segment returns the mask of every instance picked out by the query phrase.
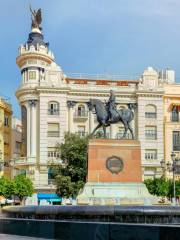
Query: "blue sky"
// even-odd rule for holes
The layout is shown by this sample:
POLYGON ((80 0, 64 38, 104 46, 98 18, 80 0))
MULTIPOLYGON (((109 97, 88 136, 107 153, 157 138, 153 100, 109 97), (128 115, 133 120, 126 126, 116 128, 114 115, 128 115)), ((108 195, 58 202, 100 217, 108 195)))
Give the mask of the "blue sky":
POLYGON ((19 70, 15 62, 19 45, 26 42, 30 29, 31 22, 30 18, 29 5, 31 3, 33 9, 42 8, 43 21, 42 24, 45 41, 50 42, 50 48, 54 53, 57 63, 61 66, 65 73, 101 73, 119 74, 132 76, 136 76, 142 73, 147 66, 152 66, 155 68, 160 69, 169 67, 175 70, 177 79, 180 83, 180 0, 91 0, 30 0, 0 0, 1 6, 0 20, 1 24, 0 50, 1 54, 0 79, 0 94, 5 96, 10 97, 13 108, 14 115, 20 116, 20 110, 15 96, 15 92, 18 87, 21 78, 19 70))

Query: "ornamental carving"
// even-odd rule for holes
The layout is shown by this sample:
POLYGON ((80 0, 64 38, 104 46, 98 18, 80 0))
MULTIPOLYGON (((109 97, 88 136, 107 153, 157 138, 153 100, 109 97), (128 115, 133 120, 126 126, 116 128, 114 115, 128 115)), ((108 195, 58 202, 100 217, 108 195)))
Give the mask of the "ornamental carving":
POLYGON ((29 105, 35 107, 37 103, 37 100, 29 100, 29 105))
POLYGON ((107 157, 106 164, 106 168, 113 174, 117 174, 121 171, 123 170, 124 166, 123 160, 120 158, 116 156, 112 156, 108 158, 107 157))
POLYGON ((76 104, 76 102, 74 101, 67 101, 67 104, 68 108, 73 108, 76 104))

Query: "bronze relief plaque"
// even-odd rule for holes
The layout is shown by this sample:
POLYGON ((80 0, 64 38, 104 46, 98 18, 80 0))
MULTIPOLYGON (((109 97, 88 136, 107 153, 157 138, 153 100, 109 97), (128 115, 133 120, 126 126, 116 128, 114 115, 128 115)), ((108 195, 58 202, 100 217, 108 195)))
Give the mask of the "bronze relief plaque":
POLYGON ((118 174, 119 172, 123 170, 124 166, 123 160, 120 158, 116 156, 112 156, 108 158, 107 157, 106 163, 106 167, 110 172, 114 174, 118 174))

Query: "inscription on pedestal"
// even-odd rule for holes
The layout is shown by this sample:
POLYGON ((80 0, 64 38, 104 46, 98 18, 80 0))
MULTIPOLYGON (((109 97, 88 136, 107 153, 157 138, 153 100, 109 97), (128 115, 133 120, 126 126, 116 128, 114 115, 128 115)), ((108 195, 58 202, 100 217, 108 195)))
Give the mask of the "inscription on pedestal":
POLYGON ((108 158, 107 157, 106 163, 106 167, 110 172, 114 174, 118 174, 119 172, 123 170, 124 165, 122 159, 116 156, 112 156, 108 158))

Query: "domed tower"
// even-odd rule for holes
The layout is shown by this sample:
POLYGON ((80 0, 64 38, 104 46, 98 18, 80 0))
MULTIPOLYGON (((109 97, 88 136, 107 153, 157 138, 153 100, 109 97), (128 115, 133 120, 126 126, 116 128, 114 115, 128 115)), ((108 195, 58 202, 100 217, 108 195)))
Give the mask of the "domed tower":
POLYGON ((49 44, 44 41, 44 37, 42 33, 42 28, 40 27, 41 21, 41 8, 37 11, 30 9, 32 14, 32 23, 31 30, 27 42, 20 46, 16 62, 20 69, 22 78, 20 86, 16 92, 16 96, 21 106, 22 120, 22 159, 17 164, 16 168, 25 170, 28 176, 31 177, 34 182, 35 186, 41 185, 47 185, 47 154, 46 150, 47 146, 43 146, 43 135, 41 132, 40 125, 43 121, 43 114, 41 114, 42 109, 47 111, 43 105, 43 101, 41 98, 41 89, 49 88, 53 86, 60 85, 64 80, 64 75, 60 67, 55 63, 53 53, 49 49, 49 44))

